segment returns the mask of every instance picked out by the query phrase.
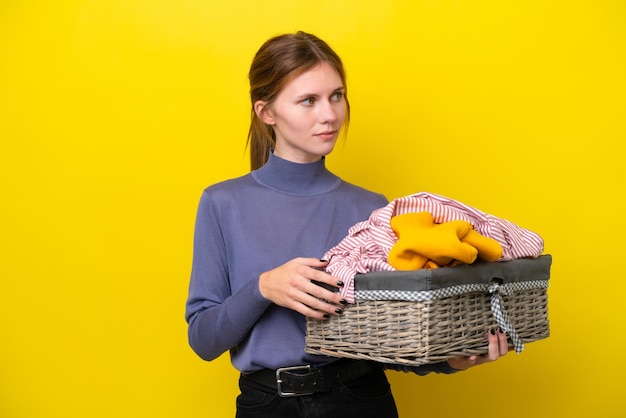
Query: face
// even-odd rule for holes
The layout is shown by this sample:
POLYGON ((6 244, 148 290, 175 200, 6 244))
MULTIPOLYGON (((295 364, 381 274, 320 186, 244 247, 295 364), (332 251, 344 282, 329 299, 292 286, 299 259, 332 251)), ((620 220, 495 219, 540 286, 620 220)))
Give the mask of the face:
POLYGON ((328 63, 322 63, 312 69, 299 75, 290 81, 277 96, 274 102, 270 104, 260 101, 255 104, 255 111, 262 121, 273 128, 276 138, 276 145, 274 154, 282 158, 293 162, 306 163, 317 161, 332 151, 345 118, 347 107, 345 99, 345 88, 338 73, 328 63))

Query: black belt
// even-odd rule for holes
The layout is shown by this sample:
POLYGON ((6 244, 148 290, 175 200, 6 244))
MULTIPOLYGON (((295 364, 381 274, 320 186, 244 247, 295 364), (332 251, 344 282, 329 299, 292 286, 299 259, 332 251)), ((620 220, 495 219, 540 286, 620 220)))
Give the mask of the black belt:
POLYGON ((276 370, 266 369, 251 373, 241 375, 243 379, 247 379, 276 390, 279 395, 285 397, 307 395, 320 392, 325 392, 352 381, 371 372, 377 367, 376 363, 360 360, 340 360, 322 367, 300 366, 280 368, 276 370))

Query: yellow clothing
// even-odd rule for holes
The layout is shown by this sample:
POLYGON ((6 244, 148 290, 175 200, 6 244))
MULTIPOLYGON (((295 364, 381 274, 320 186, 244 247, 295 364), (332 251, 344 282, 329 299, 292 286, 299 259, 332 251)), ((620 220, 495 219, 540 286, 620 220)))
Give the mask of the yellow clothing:
POLYGON ((425 268, 433 268, 458 263, 472 264, 477 258, 487 261, 497 261, 502 255, 502 247, 496 240, 483 236, 474 230, 470 223, 459 220, 451 221, 438 224, 434 223, 432 215, 428 212, 412 212, 391 217, 390 224, 398 239, 396 243, 391 249, 388 255, 388 263, 398 270, 413 270, 425 268))

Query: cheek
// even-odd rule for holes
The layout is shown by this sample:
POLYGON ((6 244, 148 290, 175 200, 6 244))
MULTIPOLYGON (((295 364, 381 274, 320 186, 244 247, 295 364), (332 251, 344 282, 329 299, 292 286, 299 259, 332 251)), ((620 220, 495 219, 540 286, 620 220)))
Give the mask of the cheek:
POLYGON ((310 112, 300 112, 294 111, 289 114, 283 121, 284 128, 294 131, 306 131, 310 129, 315 125, 316 121, 316 117, 310 112))
POLYGON ((343 119, 347 113, 347 103, 344 101, 342 101, 337 107, 337 115, 342 117, 343 119))
POLYGON ((277 123, 282 125, 285 127, 292 126, 296 126, 300 123, 302 123, 303 115, 298 112, 297 109, 286 107, 287 108, 282 108, 277 112, 275 114, 277 123))
POLYGON ((337 118, 339 122, 343 125, 347 113, 347 109, 344 105, 340 110, 337 111, 337 118))
POLYGON ((302 129, 302 122, 297 119, 289 118, 284 118, 280 120, 280 121, 277 125, 277 127, 281 130, 286 133, 289 132, 291 133, 296 132, 302 129))

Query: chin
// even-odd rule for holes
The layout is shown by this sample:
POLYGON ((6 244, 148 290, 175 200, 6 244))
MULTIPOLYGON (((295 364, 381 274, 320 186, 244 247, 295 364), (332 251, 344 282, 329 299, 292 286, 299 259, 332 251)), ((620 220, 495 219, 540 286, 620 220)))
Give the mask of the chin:
POLYGON ((323 156, 329 155, 334 149, 334 143, 332 146, 326 147, 325 148, 321 150, 320 155, 323 156))

